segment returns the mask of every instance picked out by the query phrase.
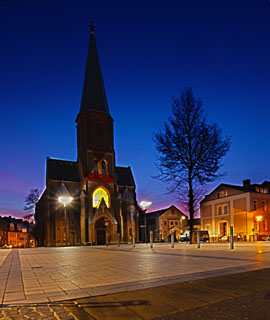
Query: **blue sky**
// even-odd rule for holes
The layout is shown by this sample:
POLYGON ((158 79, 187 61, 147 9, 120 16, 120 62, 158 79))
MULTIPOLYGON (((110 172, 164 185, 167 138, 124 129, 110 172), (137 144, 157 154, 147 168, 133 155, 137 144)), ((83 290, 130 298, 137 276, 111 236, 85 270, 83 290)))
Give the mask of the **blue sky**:
POLYGON ((0 214, 21 215, 24 199, 30 188, 44 188, 46 156, 76 161, 76 142, 75 119, 79 109, 89 36, 88 23, 93 19, 96 25, 96 37, 110 111, 114 120, 116 160, 118 165, 131 166, 136 180, 138 200, 146 199, 153 202, 152 210, 178 204, 175 195, 166 195, 166 186, 150 176, 157 174, 154 163, 156 158, 152 136, 170 116, 172 97, 178 95, 185 86, 191 86, 196 96, 202 98, 209 122, 217 122, 225 135, 232 135, 232 147, 225 159, 226 177, 207 187, 207 191, 222 182, 240 184, 247 178, 259 183, 270 178, 269 157, 270 75, 270 5, 269 1, 218 1, 202 0, 176 1, 96 1, 27 1, 0 1, 0 37, 1 41, 0 60, 1 153, 0 162, 0 214))

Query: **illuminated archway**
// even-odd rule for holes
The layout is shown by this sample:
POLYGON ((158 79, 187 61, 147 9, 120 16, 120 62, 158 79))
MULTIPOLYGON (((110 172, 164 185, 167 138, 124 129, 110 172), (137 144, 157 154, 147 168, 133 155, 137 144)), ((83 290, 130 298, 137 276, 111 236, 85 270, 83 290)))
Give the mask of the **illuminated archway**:
POLYGON ((109 208, 110 207, 110 203, 109 194, 104 188, 98 187, 93 193, 93 206, 94 208, 98 208, 102 199, 103 198, 105 202, 107 207, 109 208))

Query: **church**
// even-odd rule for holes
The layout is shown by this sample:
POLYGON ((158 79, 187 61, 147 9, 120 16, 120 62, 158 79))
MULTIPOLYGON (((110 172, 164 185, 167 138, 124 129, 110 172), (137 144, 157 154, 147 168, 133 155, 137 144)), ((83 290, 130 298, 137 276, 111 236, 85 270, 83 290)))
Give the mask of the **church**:
POLYGON ((131 168, 116 166, 115 160, 113 120, 110 113, 105 91, 102 72, 100 66, 95 37, 95 26, 91 22, 90 29, 90 37, 80 109, 76 119, 77 137, 77 161, 69 161, 47 157, 46 166, 46 187, 36 206, 35 218, 36 222, 36 233, 39 246, 55 246, 91 244, 89 245, 116 243, 119 237, 121 242, 131 242, 133 237, 138 241, 138 207, 136 199, 135 184, 131 168), (60 200, 69 199, 66 203, 60 200))

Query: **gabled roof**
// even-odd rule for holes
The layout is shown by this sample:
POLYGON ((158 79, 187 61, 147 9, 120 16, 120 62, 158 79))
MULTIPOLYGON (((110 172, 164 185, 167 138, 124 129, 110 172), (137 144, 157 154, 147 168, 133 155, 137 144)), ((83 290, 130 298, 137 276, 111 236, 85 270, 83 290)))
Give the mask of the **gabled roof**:
MULTIPOLYGON (((208 194, 207 194, 201 202, 207 201, 207 198, 217 191, 220 187, 231 188, 237 190, 241 192, 258 192, 256 189, 256 187, 260 187, 261 186, 270 188, 270 183, 269 181, 265 181, 261 184, 250 184, 250 180, 248 179, 243 181, 243 185, 242 186, 229 184, 225 184, 223 183, 218 186, 208 194)), ((270 191, 270 190, 268 190, 268 194, 270 191)))
POLYGON ((73 161, 66 161, 64 160, 47 158, 47 170, 46 174, 47 180, 68 181, 74 182, 78 182, 80 181, 77 162, 73 161))
POLYGON ((85 73, 84 82, 82 96, 81 100, 80 113, 86 112, 92 110, 104 112, 109 113, 109 110, 105 90, 103 78, 99 60, 94 32, 94 26, 92 23, 90 31, 90 37, 85 73))
POLYGON ((122 167, 116 166, 116 176, 117 184, 120 186, 131 186, 135 187, 135 184, 132 172, 130 167, 122 167))
POLYGON ((184 213, 173 205, 170 206, 170 207, 163 209, 159 209, 161 210, 154 211, 147 213, 147 216, 152 216, 150 215, 156 216, 160 216, 170 209, 173 208, 174 208, 180 212, 182 214, 186 216, 184 213))

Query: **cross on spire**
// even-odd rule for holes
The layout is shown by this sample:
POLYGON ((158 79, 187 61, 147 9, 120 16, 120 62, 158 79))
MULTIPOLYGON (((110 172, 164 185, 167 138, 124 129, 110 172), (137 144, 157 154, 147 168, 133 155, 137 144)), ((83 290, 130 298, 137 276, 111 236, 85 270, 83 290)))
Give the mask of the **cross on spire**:
POLYGON ((88 25, 90 28, 90 34, 94 34, 93 35, 95 34, 95 30, 96 26, 95 27, 94 23, 92 19, 89 25, 88 25))

